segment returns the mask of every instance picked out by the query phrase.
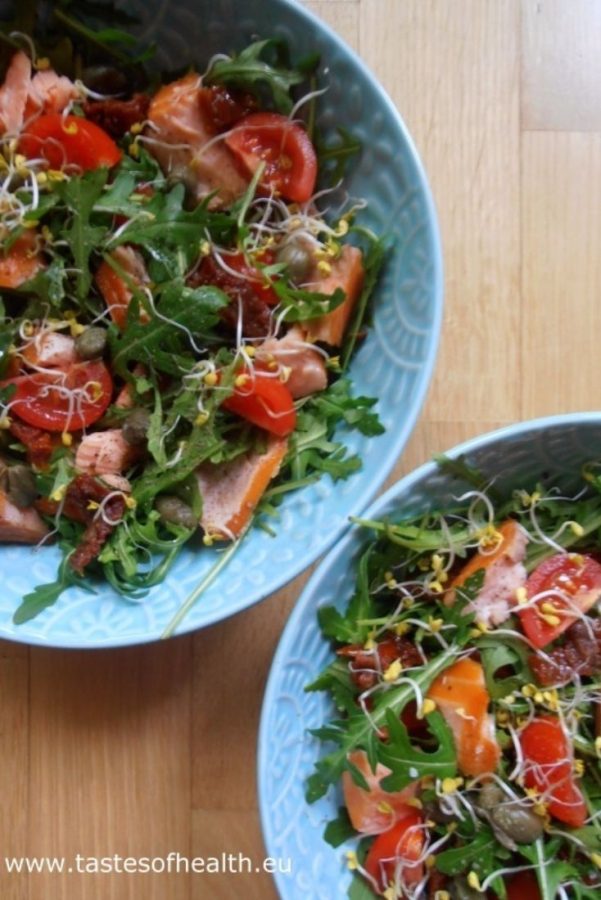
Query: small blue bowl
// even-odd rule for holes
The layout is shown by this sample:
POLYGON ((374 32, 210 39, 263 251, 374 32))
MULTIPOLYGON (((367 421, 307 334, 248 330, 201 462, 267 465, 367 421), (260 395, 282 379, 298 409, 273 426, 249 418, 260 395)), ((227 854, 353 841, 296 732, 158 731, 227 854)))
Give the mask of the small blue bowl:
MULTIPOLYGON (((344 900, 352 877, 346 866, 345 851, 356 846, 354 841, 333 850, 322 838, 325 823, 336 817, 343 796, 335 789, 311 806, 304 799, 305 782, 323 751, 319 742, 308 733, 331 719, 335 712, 324 693, 304 693, 304 686, 314 679, 332 657, 331 644, 321 636, 317 620, 317 609, 330 604, 344 609, 354 590, 357 563, 366 539, 366 533, 357 528, 349 531, 319 566, 308 583, 285 628, 272 665, 263 703, 258 748, 258 774, 261 821, 268 856, 286 861, 274 875, 282 900, 344 900)), ((581 488, 580 468, 584 462, 601 458, 601 412, 553 417, 519 424, 478 437, 451 450, 448 455, 455 459, 462 455, 488 479, 495 479, 495 488, 503 494, 520 487, 532 487, 540 478, 569 492, 581 488)), ((430 462, 397 482, 363 514, 366 519, 411 517, 433 509, 443 510, 466 486, 430 462)))
MULTIPOLYGON (((354 393, 378 397, 378 411, 387 432, 374 439, 353 433, 344 438, 351 453, 360 454, 364 468, 347 481, 335 484, 328 478, 287 498, 281 507, 274 539, 256 528, 181 624, 179 633, 201 628, 242 610, 282 587, 328 549, 348 524, 348 516, 362 511, 390 472, 415 425, 434 366, 442 313, 442 262, 436 216, 423 168, 405 127, 394 106, 355 54, 324 24, 291 0, 137 0, 129 5, 141 20, 140 36, 158 44, 157 66, 167 69, 195 63, 201 70, 214 53, 240 49, 258 36, 280 35, 288 42, 295 60, 319 52, 330 89, 320 101, 319 125, 329 135, 341 124, 361 140, 365 149, 347 184, 351 197, 368 199, 369 206, 361 215, 361 223, 392 238, 390 257, 375 296, 373 327, 350 365, 354 393)), ((24 594, 37 585, 54 580, 59 558, 58 550, 49 548, 36 553, 29 548, 0 547, 3 587, 0 599, 0 637, 61 647, 94 647, 132 644, 158 639, 185 599, 200 583, 217 558, 214 551, 186 549, 164 582, 139 603, 128 602, 105 584, 96 585, 97 595, 72 588, 36 619, 19 627, 12 624, 12 615, 24 594)), ((0 0, 0 19, 11 4, 0 0)))

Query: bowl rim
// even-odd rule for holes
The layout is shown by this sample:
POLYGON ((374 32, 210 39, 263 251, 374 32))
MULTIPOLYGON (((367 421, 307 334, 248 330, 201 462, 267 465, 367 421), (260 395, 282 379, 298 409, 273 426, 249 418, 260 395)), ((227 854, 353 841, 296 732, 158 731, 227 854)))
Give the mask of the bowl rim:
MULTIPOLYGON (((268 752, 272 739, 268 731, 269 712, 275 701, 280 670, 288 657, 295 632, 308 607, 315 603, 315 613, 321 583, 342 557, 351 555, 354 546, 360 539, 360 528, 349 527, 335 545, 319 563, 297 600, 280 636, 271 664, 262 702, 257 742, 257 758, 256 769, 258 804, 262 835, 267 854, 271 855, 273 834, 270 813, 265 797, 265 784, 268 752)), ((502 442, 506 439, 537 433, 558 427, 572 425, 601 426, 601 411, 561 414, 520 421, 473 437, 454 446, 443 453, 452 459, 502 442)), ((373 501, 363 513, 365 519, 376 519, 383 508, 406 492, 416 484, 433 475, 438 469, 437 463, 431 459, 399 479, 373 501)), ((282 900, 287 900, 286 890, 290 883, 282 872, 276 870, 273 874, 276 886, 282 900)))
MULTIPOLYGON (((274 4, 284 7, 346 51, 361 77, 378 96, 389 118, 398 130, 416 174, 416 181, 426 209, 429 237, 432 249, 431 336, 413 391, 411 407, 395 434, 394 442, 382 462, 378 479, 365 484, 354 496, 347 515, 357 515, 365 509, 398 461, 421 413, 432 380, 439 347, 444 307, 444 275, 441 236, 437 211, 425 169, 412 137, 401 115, 385 89, 354 49, 328 24, 294 0, 273 0, 274 4)), ((200 624, 185 620, 171 637, 179 637, 211 626, 256 605, 283 588, 330 550, 335 543, 348 529, 350 523, 343 521, 324 540, 317 556, 309 560, 301 557, 291 565, 285 576, 285 580, 250 601, 243 597, 225 611, 219 609, 207 615, 200 624)), ((29 634, 18 629, 7 633, 0 627, 0 638, 18 643, 55 649, 96 650, 148 644, 162 639, 159 633, 154 633, 124 636, 113 635, 107 640, 93 644, 80 640, 68 641, 48 635, 29 634)))

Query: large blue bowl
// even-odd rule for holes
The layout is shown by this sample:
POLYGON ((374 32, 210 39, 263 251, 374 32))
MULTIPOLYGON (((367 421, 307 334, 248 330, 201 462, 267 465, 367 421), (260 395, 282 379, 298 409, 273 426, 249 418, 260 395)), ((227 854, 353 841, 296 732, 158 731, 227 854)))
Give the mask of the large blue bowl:
MULTIPOLYGON (((355 392, 379 397, 378 411, 387 430, 383 436, 369 439, 353 433, 345 442, 363 458, 363 469, 344 483, 333 484, 329 478, 288 498, 282 506, 275 539, 256 529, 246 537, 243 546, 181 624, 179 632, 200 628, 244 609, 281 587, 326 551, 347 525, 349 515, 361 512, 383 482, 403 448, 418 416, 434 365, 442 312, 442 267, 436 216, 423 169, 406 129, 394 106, 353 52, 324 24, 290 0, 137 0, 133 5, 141 20, 143 37, 158 42, 158 65, 165 68, 195 63, 201 69, 214 52, 239 49, 257 36, 282 35, 288 42, 296 59, 318 51, 331 89, 320 102, 320 126, 329 131, 341 124, 362 140, 365 149, 349 180, 350 195, 370 201, 360 220, 379 233, 388 233, 392 237, 390 257, 376 295, 373 327, 350 367, 355 392)), ((216 559, 214 551, 185 550, 166 580, 139 603, 130 603, 102 584, 95 595, 73 588, 34 621, 18 627, 12 624, 12 614, 23 596, 36 585, 53 580, 60 555, 54 548, 37 552, 17 547, 0 548, 3 584, 0 600, 0 636, 33 643, 69 647, 91 647, 129 644, 157 639, 185 599, 201 581, 216 559)), ((0 19, 8 6, 0 0, 0 19)))
MULTIPOLYGON (((367 537, 358 527, 347 533, 320 565, 308 583, 285 628, 274 659, 264 698, 259 738, 258 771, 261 820, 268 856, 287 861, 281 868, 291 874, 276 873, 275 877, 282 900, 344 900, 352 877, 345 864, 345 851, 355 846, 354 841, 334 850, 322 838, 325 822, 336 817, 342 798, 340 791, 332 790, 314 805, 308 805, 304 798, 304 785, 322 751, 319 742, 307 732, 329 721, 336 714, 325 694, 304 692, 304 686, 314 679, 332 657, 331 645, 321 635, 317 621, 317 608, 335 604, 340 610, 346 606, 354 590, 357 562, 367 537)), ((584 462, 601 459, 601 413, 569 415, 527 422, 479 437, 448 452, 452 459, 462 455, 488 478, 495 479, 495 488, 504 493, 520 487, 532 487, 541 478, 570 492, 582 486, 579 470, 584 462)), ((466 486, 430 462, 396 483, 365 512, 364 518, 410 517, 432 509, 444 509, 466 486)))

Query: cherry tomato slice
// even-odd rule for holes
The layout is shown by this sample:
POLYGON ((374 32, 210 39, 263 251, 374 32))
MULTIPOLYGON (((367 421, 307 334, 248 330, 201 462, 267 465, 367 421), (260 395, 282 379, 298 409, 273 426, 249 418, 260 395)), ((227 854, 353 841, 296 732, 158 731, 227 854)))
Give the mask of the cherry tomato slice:
POLYGON ((403 883, 407 886, 418 884, 423 876, 423 864, 416 864, 422 853, 425 841, 425 834, 421 816, 417 813, 413 813, 401 819, 390 829, 377 836, 367 854, 364 864, 365 871, 379 884, 383 892, 391 882, 395 882, 397 874, 402 878, 403 883))
POLYGON ((296 423, 296 412, 291 394, 286 385, 273 375, 255 368, 254 372, 242 371, 241 375, 246 376, 246 382, 235 388, 234 393, 222 403, 223 407, 256 425, 277 436, 284 437, 288 435, 294 430, 296 423))
POLYGON ((75 165, 84 171, 95 169, 101 166, 113 167, 121 160, 122 152, 110 136, 102 129, 94 123, 77 116, 52 113, 40 116, 28 125, 19 142, 19 151, 29 159, 44 158, 53 169, 61 169, 66 165, 75 165))
POLYGON ((508 883, 506 882, 507 900, 541 900, 541 896, 536 875, 531 871, 523 871, 511 877, 508 883))
POLYGON ((262 187, 275 191, 288 200, 301 203, 309 200, 314 193, 317 174, 317 158, 312 142, 304 129, 284 116, 275 113, 261 112, 248 115, 241 119, 225 140, 227 145, 250 174, 254 174, 262 161, 266 164, 261 180, 262 187))
MULTIPOLYGON (((251 266, 247 262, 243 252, 224 256, 224 261, 228 267, 243 275, 250 283, 255 294, 269 306, 273 306, 277 305, 279 301, 279 297, 263 275, 260 268, 251 266)), ((268 266, 273 264, 275 258, 273 253, 268 250, 263 250, 257 257, 257 262, 264 266, 268 266)))
POLYGON ((16 385, 16 392, 11 399, 11 412, 30 425, 51 432, 77 431, 92 424, 102 416, 110 403, 113 389, 112 379, 108 368, 100 361, 74 364, 67 372, 55 369, 15 378, 3 383, 16 385))
POLYGON ((557 819, 573 827, 582 827, 587 817, 587 810, 583 796, 573 777, 573 755, 571 745, 559 719, 549 716, 542 716, 529 723, 519 734, 519 740, 525 763, 524 768, 524 783, 527 788, 535 788, 543 795, 543 799, 548 805, 549 812, 557 819))
POLYGON ((529 600, 544 592, 545 596, 533 606, 523 610, 517 609, 523 630, 534 647, 543 648, 554 640, 594 605, 601 596, 601 565, 590 556, 564 553, 554 556, 541 563, 528 578, 526 588, 529 600))

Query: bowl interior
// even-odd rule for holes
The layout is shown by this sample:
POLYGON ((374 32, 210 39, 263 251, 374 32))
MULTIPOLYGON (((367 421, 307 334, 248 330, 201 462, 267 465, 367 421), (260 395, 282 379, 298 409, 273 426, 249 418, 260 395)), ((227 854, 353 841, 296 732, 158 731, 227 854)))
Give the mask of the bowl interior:
MULTIPOLYGON (((157 67, 178 70, 193 61, 201 71, 214 52, 241 48, 259 36, 279 35, 287 40, 295 60, 317 51, 330 88, 320 102, 320 124, 327 134, 341 124, 361 140, 364 149, 346 186, 349 196, 369 200, 360 222, 380 234, 389 234, 392 249, 375 298, 373 327, 353 360, 351 370, 355 394, 375 395, 386 433, 375 439, 349 433, 347 447, 363 459, 363 469, 345 482, 334 483, 328 478, 287 498, 281 507, 274 539, 256 529, 249 533, 236 555, 186 618, 179 632, 202 627, 245 608, 283 585, 323 553, 347 525, 348 515, 360 512, 383 482, 407 440, 419 412, 434 363, 441 317, 441 260, 436 218, 424 173, 407 132, 387 97, 354 55, 334 34, 296 4, 286 0, 153 0, 126 4, 140 18, 139 35, 146 41, 157 41, 157 67)), ((51 548, 35 553, 27 548, 1 547, 0 558, 5 587, 0 598, 0 636, 59 646, 90 646, 127 644, 157 639, 179 607, 215 562, 215 551, 186 549, 164 582, 138 604, 122 599, 105 584, 95 585, 96 595, 72 587, 56 604, 30 623, 15 627, 11 617, 22 596, 36 585, 54 580, 60 554, 51 548)), ((4 17, 9 4, 0 0, 0 17, 4 17)))
MULTIPOLYGON (((346 534, 320 565, 306 587, 286 627, 277 650, 266 691, 260 728, 258 770, 261 817, 268 856, 291 860, 291 874, 275 873, 282 900, 297 900, 309 896, 318 900, 345 897, 352 877, 345 865, 344 851, 355 844, 332 849, 322 838, 325 823, 336 816, 343 797, 335 790, 311 806, 304 799, 304 785, 322 751, 318 742, 307 733, 328 721, 334 712, 325 694, 304 693, 304 686, 315 678, 331 658, 331 648, 318 629, 316 610, 323 605, 345 606, 353 593, 358 559, 367 536, 357 528, 346 534)), ((571 492, 583 486, 578 472, 584 462, 601 458, 601 413, 549 419, 517 426, 479 438, 452 450, 449 455, 454 458, 463 455, 504 493, 520 487, 532 488, 539 480, 571 492)), ((440 471, 435 464, 427 464, 397 483, 368 509, 365 518, 400 518, 435 509, 442 510, 467 487, 464 482, 440 471)))

